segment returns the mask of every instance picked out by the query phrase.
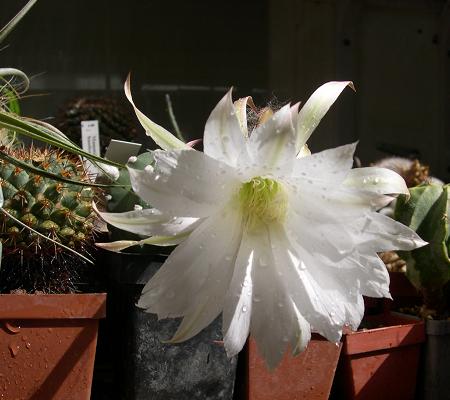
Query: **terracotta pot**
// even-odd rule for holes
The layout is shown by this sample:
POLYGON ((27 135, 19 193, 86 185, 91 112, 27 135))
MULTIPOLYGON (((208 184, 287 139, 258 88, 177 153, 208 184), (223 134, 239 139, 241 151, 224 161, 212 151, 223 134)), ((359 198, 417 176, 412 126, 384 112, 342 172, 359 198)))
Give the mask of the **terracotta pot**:
POLYGON ((105 316, 106 294, 23 295, 3 294, 0 298, 0 391, 2 399, 19 399, 40 400, 44 399, 85 400, 90 399, 92 376, 97 337, 98 319, 105 316))
POLYGON ((353 332, 349 332, 343 336, 343 348, 336 378, 336 389, 335 398, 340 399, 376 400, 381 399, 415 399, 416 382, 421 346, 425 339, 425 326, 422 320, 393 313, 388 313, 383 315, 366 317, 362 324, 369 328, 353 332))
POLYGON ((312 339, 305 351, 295 358, 287 352, 280 365, 273 371, 269 371, 264 360, 259 356, 256 344, 251 338, 248 343, 247 384, 247 390, 246 399, 251 400, 295 400, 299 399, 318 400, 327 400, 329 396, 339 357, 341 347, 327 341, 314 333, 312 339))

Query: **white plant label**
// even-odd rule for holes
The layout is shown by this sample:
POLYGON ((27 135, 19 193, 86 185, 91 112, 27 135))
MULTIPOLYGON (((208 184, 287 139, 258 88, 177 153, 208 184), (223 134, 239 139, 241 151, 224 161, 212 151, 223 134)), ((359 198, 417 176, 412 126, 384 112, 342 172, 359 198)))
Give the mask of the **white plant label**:
MULTIPOLYGON (((100 149, 99 126, 99 120, 90 120, 88 121, 82 121, 81 124, 82 145, 82 149, 96 156, 100 156, 100 149)), ((93 164, 87 160, 85 160, 86 168, 89 174, 93 176, 93 179, 97 175, 99 171, 97 167, 93 164)))

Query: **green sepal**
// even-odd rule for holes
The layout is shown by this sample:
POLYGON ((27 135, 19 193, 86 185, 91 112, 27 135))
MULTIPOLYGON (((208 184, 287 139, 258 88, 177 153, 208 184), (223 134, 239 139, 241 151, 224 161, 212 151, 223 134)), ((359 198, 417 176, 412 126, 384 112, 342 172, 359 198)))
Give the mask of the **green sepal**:
MULTIPOLYGON (((117 186, 110 188, 108 192, 111 197, 107 204, 107 210, 111 212, 124 212, 133 210, 135 205, 141 206, 144 208, 150 208, 150 206, 140 198, 137 194, 130 190, 131 184, 129 173, 127 169, 121 169, 119 177, 116 181, 117 186)), ((148 165, 152 165, 154 161, 153 156, 151 152, 147 152, 138 156, 135 162, 127 164, 135 169, 142 170, 148 165)))

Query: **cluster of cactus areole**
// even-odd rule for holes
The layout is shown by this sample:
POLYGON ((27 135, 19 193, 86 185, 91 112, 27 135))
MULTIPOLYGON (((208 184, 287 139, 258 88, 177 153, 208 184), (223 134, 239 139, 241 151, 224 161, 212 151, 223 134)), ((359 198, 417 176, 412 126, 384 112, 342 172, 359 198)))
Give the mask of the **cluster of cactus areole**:
MULTIPOLYGON (((29 292, 39 291, 46 292, 66 292, 74 290, 74 281, 86 262, 58 244, 62 244, 86 256, 93 242, 95 215, 92 208, 93 189, 82 185, 62 183, 27 171, 1 159, 0 164, 0 182, 4 198, 3 208, 12 218, 3 213, 0 217, 0 238, 3 244, 3 258, 0 273, 0 291, 5 292, 16 289, 22 289, 29 292), (53 240, 47 240, 33 231, 35 231, 53 240)), ((64 178, 76 181, 86 182, 89 178, 86 173, 81 159, 60 150, 43 149, 32 146, 30 148, 22 147, 18 149, 2 149, 6 154, 64 178)))

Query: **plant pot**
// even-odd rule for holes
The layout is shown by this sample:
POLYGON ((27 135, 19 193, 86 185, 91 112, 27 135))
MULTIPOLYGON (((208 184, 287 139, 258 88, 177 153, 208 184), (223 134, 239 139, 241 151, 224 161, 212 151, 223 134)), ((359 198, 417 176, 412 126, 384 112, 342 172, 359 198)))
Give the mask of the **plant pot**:
POLYGON ((2 399, 21 399, 40 400, 45 399, 90 400, 92 377, 97 338, 98 319, 105 316, 106 294, 77 294, 47 295, 3 294, 0 298, 0 356, 0 391, 2 399))
POLYGON ((144 285, 160 267, 166 258, 158 255, 147 256, 132 254, 117 254, 109 253, 103 267, 109 268, 108 297, 108 307, 107 328, 103 331, 101 339, 110 340, 110 346, 118 350, 112 361, 115 367, 112 394, 107 399, 145 400, 149 399, 156 400, 232 399, 237 359, 228 359, 222 344, 221 317, 190 340, 179 344, 164 344, 175 332, 181 319, 169 319, 158 321, 157 315, 146 313, 135 306, 144 285))
POLYGON ((288 351, 279 366, 273 371, 269 371, 265 362, 258 354, 256 343, 250 338, 247 349, 247 381, 246 400, 295 400, 299 399, 318 400, 328 400, 339 357, 341 347, 327 341, 317 334, 313 334, 310 342, 304 352, 293 358, 288 351))
POLYGON ((345 334, 343 338, 343 347, 335 383, 334 398, 339 399, 376 400, 381 399, 415 399, 417 372, 419 362, 421 346, 425 339, 425 329, 424 322, 416 318, 404 316, 396 313, 387 313, 382 315, 366 317, 362 325, 368 328, 345 334))
POLYGON ((426 320, 426 329, 427 339, 423 358, 421 374, 422 379, 421 390, 422 398, 426 400, 438 400, 450 398, 450 388, 449 384, 450 380, 450 320, 426 320))

